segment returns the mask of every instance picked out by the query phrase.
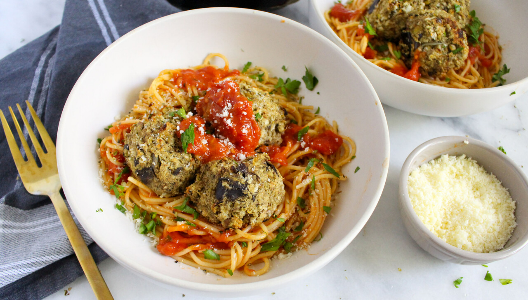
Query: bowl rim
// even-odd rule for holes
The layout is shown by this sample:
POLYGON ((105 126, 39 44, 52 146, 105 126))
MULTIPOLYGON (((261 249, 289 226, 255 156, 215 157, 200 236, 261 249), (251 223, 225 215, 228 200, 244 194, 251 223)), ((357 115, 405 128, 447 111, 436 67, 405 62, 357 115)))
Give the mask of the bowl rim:
MULTIPOLYGON (((158 273, 142 266, 125 263, 125 255, 116 252, 100 244, 101 248, 122 266, 150 279, 154 279, 161 283, 193 290, 205 292, 218 292, 225 295, 250 291, 269 289, 283 285, 288 282, 308 275, 322 268, 340 254, 353 240, 365 225, 375 209, 383 191, 388 173, 388 167, 382 167, 381 175, 372 198, 365 208, 365 213, 360 217, 356 226, 351 230, 339 241, 318 258, 297 269, 276 277, 249 283, 243 283, 213 284, 187 281, 158 273)), ((65 122, 63 117, 70 109, 72 101, 68 101, 71 96, 77 93, 78 84, 94 66, 96 62, 118 45, 138 32, 173 18, 181 18, 193 15, 201 15, 215 13, 221 13, 251 15, 256 15, 274 21, 284 21, 298 30, 303 31, 342 54, 344 59, 352 66, 363 80, 377 103, 377 109, 381 117, 384 135, 383 140, 385 147, 384 152, 387 165, 390 158, 390 144, 387 120, 380 100, 372 85, 366 76, 356 63, 340 48, 318 32, 298 22, 283 16, 262 11, 242 8, 219 7, 189 10, 169 15, 156 19, 134 29, 121 37, 101 52, 85 69, 70 92, 62 112, 57 135, 57 161, 64 192, 67 198, 75 197, 68 187, 69 181, 65 174, 67 169, 63 154, 63 148, 67 141, 64 133, 65 127, 60 125, 65 122)), ((96 240, 97 233, 91 231, 89 227, 84 229, 96 240)), ((88 222, 82 214, 78 214, 78 221, 88 222)), ((79 211, 74 201, 70 206, 74 212, 79 211)))
POLYGON ((513 85, 523 85, 528 84, 528 77, 523 78, 513 82, 504 84, 505 85, 490 88, 472 89, 464 89, 450 88, 417 82, 411 80, 397 75, 375 65, 353 50, 339 38, 326 21, 324 15, 320 14, 320 10, 318 9, 320 1, 318 0, 310 0, 312 8, 316 14, 315 14, 319 21, 323 23, 326 30, 332 34, 333 42, 338 44, 348 55, 351 55, 360 60, 368 64, 370 68, 381 74, 390 76, 394 79, 402 82, 411 84, 411 87, 422 88, 426 89, 431 88, 431 92, 444 92, 449 94, 476 95, 487 93, 492 89, 497 92, 504 91, 510 91, 513 85))
MULTIPOLYGON (((438 248, 442 249, 451 255, 463 258, 469 261, 490 262, 500 260, 508 257, 520 251, 528 242, 528 234, 524 235, 513 245, 495 252, 487 253, 478 253, 460 249, 445 242, 428 229, 420 219, 412 206, 408 192, 408 177, 412 171, 416 169, 410 170, 411 165, 421 153, 431 146, 436 145, 444 144, 448 145, 464 143, 466 140, 470 144, 494 153, 505 164, 509 164, 528 185, 528 178, 512 159, 505 155, 499 150, 479 140, 473 138, 462 136, 441 136, 427 141, 415 148, 409 155, 402 166, 399 180, 400 200, 401 209, 403 208, 412 226, 423 234, 427 235, 429 242, 434 244, 438 248)), ((431 156, 423 163, 420 166, 440 156, 431 156)))

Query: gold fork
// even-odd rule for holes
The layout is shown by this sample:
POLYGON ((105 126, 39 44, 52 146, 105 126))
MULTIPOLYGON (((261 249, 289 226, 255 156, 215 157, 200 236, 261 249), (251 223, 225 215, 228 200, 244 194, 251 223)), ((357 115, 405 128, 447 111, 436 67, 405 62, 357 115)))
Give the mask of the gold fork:
POLYGON ((31 139, 42 166, 38 167, 11 106, 9 109, 28 160, 24 160, 2 111, 0 109, 0 116, 6 137, 17 168, 25 188, 30 193, 36 195, 48 195, 51 199, 61 222, 84 272, 98 300, 99 299, 113 299, 113 298, 90 253, 60 193, 61 185, 57 169, 56 152, 54 144, 30 103, 26 101, 36 126, 46 149, 46 152, 43 151, 19 104, 16 104, 31 139))

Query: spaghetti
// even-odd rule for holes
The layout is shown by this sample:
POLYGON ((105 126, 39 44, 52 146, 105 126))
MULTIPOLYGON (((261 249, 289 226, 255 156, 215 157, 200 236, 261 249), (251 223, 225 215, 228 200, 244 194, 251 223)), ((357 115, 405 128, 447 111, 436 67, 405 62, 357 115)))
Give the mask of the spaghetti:
POLYGON ((205 86, 187 85, 181 89, 173 79, 176 74, 187 70, 164 70, 152 83, 148 90, 140 92, 139 98, 129 114, 109 126, 110 135, 101 140, 99 150, 101 158, 100 166, 104 187, 118 198, 117 208, 129 211, 138 224, 140 233, 147 234, 157 240, 157 247, 160 252, 188 265, 226 277, 232 276, 236 269, 250 276, 265 274, 270 269, 270 258, 279 253, 285 253, 304 248, 317 239, 332 205, 339 181, 347 178, 341 174, 341 168, 355 157, 355 143, 349 138, 338 134, 337 123, 330 124, 323 118, 312 111, 314 107, 301 104, 300 97, 287 91, 285 95, 277 85, 279 79, 271 77, 266 69, 260 67, 246 68, 242 71, 229 71, 229 61, 221 54, 209 54, 202 64, 191 69, 197 71, 211 67, 211 61, 215 56, 224 60, 225 68, 216 70, 225 74, 222 79, 251 85, 275 98, 286 112, 290 123, 284 135, 282 144, 257 148, 256 152, 267 152, 283 178, 286 199, 276 208, 273 217, 253 226, 249 225, 239 229, 225 229, 198 215, 184 194, 162 199, 128 170, 123 153, 125 136, 134 124, 145 120, 150 116, 192 106, 196 99, 203 100, 205 86), (330 140, 342 140, 334 154, 325 149, 330 140), (304 128, 305 133, 302 139, 297 137, 304 128))
POLYGON ((447 73, 435 76, 428 76, 419 70, 417 65, 413 64, 412 68, 408 70, 402 59, 400 45, 391 41, 386 41, 368 33, 365 27, 365 17, 374 0, 349 0, 346 4, 336 3, 332 9, 325 12, 326 21, 343 42, 356 52, 372 63, 386 70, 406 78, 428 84, 451 88, 472 89, 495 87, 502 84, 502 80, 497 80, 494 75, 501 72, 502 48, 498 42, 499 36, 484 30, 478 38, 477 44, 469 45, 469 53, 463 66, 458 69, 450 69, 447 73), (382 49, 373 46, 380 43, 383 45, 382 49))

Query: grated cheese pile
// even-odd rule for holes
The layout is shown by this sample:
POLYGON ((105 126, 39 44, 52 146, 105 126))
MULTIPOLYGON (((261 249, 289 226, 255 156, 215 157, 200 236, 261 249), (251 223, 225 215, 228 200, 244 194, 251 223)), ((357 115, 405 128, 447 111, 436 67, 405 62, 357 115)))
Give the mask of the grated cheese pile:
POLYGON ((502 249, 511 236, 516 224, 514 213, 516 205, 508 191, 494 175, 488 173, 474 160, 463 155, 458 157, 454 156, 442 155, 441 157, 421 166, 412 172, 408 179, 408 186, 409 194, 414 210, 427 228, 441 239, 454 246, 464 250, 480 253, 494 252, 502 249))

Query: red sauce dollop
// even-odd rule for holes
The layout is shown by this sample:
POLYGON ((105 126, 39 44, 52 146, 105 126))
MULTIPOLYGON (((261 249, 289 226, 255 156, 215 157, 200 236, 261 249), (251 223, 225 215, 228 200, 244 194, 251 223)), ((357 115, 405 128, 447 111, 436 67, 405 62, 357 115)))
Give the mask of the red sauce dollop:
POLYGON ((477 56, 479 60, 482 65, 487 68, 492 65, 492 61, 486 58, 484 54, 481 53, 481 49, 480 47, 470 46, 468 56, 469 61, 470 59, 471 64, 474 64, 477 58, 477 56))
POLYGON ((163 255, 172 256, 192 245, 196 245, 195 250, 201 250, 210 249, 214 250, 223 249, 229 249, 229 245, 225 243, 221 242, 217 242, 212 236, 208 235, 202 236, 194 235, 190 235, 184 232, 170 232, 167 236, 161 239, 160 240, 157 246, 157 250, 163 255))
POLYGON ((331 16, 337 18, 341 22, 346 22, 354 18, 359 15, 364 11, 360 10, 351 10, 347 8, 341 3, 336 3, 332 9, 330 13, 331 16))
POLYGON ((238 70, 229 71, 228 69, 219 69, 212 66, 208 66, 197 70, 189 69, 185 69, 176 71, 173 75, 173 79, 174 85, 180 88, 183 88, 187 86, 195 86, 199 90, 204 90, 208 88, 211 83, 219 81, 227 77, 240 75, 240 71, 238 70))

